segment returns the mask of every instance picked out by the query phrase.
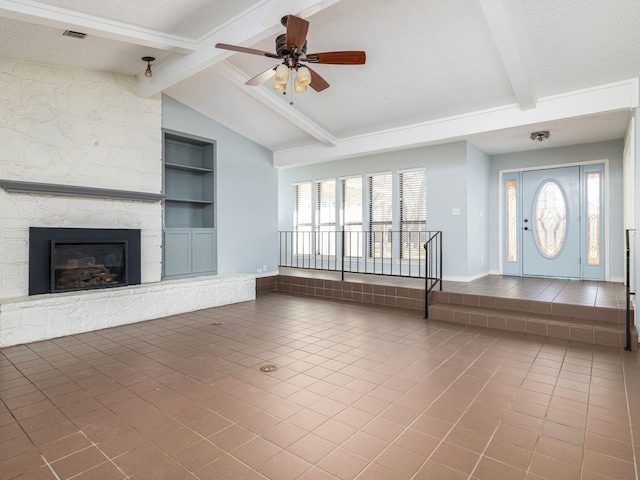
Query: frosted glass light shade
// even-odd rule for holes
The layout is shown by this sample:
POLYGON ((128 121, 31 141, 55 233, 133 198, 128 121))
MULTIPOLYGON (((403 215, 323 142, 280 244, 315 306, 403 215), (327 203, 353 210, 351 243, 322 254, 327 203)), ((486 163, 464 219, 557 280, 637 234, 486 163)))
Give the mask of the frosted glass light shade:
POLYGON ((289 69, 286 65, 282 64, 280 64, 276 69, 275 77, 275 81, 276 83, 285 84, 288 82, 289 78, 289 69))
POLYGON ((302 85, 306 86, 310 84, 312 80, 310 71, 307 67, 303 66, 302 66, 298 68, 297 73, 296 80, 302 85))
POLYGON ((286 89, 286 83, 278 83, 277 80, 274 80, 273 89, 276 91, 280 92, 284 92, 286 89))
POLYGON ((294 81, 294 91, 297 93, 303 93, 307 91, 307 85, 305 85, 301 83, 300 82, 297 77, 296 77, 294 81))

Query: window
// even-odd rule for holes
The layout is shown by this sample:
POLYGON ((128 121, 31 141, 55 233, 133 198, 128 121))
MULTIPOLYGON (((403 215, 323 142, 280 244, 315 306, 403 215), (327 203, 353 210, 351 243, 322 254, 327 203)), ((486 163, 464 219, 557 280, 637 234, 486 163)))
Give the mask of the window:
POLYGON ((601 244, 600 239, 601 235, 600 228, 601 221, 600 210, 600 193, 601 185, 600 172, 589 172, 587 176, 587 261, 588 265, 600 265, 601 261, 601 244))
POLYGON ((319 255, 335 255, 336 239, 336 183, 334 179, 317 182, 317 203, 316 226, 316 250, 319 255))
POLYGON ((392 222, 393 218, 392 199, 392 175, 388 173, 386 174, 373 175, 369 177, 369 187, 368 191, 369 197, 369 256, 376 258, 381 257, 390 258, 392 253, 392 222))
POLYGON ((566 234, 567 224, 567 207, 566 200, 558 184, 552 180, 548 180, 542 186, 536 196, 534 210, 535 214, 536 234, 536 242, 541 253, 548 258, 553 258, 558 255, 564 243, 566 234))
POLYGON ((508 262, 516 262, 517 260, 518 235, 517 200, 517 184, 516 180, 507 180, 506 185, 506 243, 507 251, 506 258, 508 262))
POLYGON ((349 257, 349 262, 367 259, 385 260, 405 260, 410 264, 412 259, 419 260, 425 257, 424 244, 426 240, 426 168, 415 168, 407 171, 382 173, 302 182, 294 185, 295 191, 294 233, 293 242, 296 254, 306 254, 314 256, 349 257))
POLYGON ((312 210, 311 182, 307 182, 295 185, 294 186, 295 203, 294 212, 294 229, 295 231, 293 240, 294 250, 294 254, 307 254, 311 253, 312 210))
POLYGON ((401 172, 399 176, 400 216, 401 258, 415 258, 424 257, 425 253, 423 246, 426 241, 424 232, 426 231, 426 174, 425 170, 417 170, 419 171, 401 172))
POLYGON ((342 223, 345 232, 344 255, 354 257, 362 257, 363 216, 362 199, 362 177, 354 177, 342 180, 342 223))

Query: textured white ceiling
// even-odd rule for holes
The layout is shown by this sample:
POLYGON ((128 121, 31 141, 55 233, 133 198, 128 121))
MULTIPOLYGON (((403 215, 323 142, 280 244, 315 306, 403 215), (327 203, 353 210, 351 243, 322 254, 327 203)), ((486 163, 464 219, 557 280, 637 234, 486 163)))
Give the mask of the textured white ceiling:
POLYGON ((38 3, 125 23, 195 40, 253 5, 256 0, 101 0, 39 0, 38 3))
MULTIPOLYGON (((81 0, 0 0, 0 56, 140 76, 141 95, 163 92, 275 152, 299 149, 323 147, 327 159, 338 158, 335 147, 360 136, 375 140, 378 132, 415 131, 414 127, 434 124, 436 132, 424 140, 424 144, 468 139, 490 154, 529 149, 528 132, 542 128, 552 130, 552 144, 557 146, 623 137, 629 108, 610 101, 600 109, 566 110, 566 115, 545 103, 545 97, 562 96, 571 99, 574 91, 640 77, 640 2, 636 0, 595 1, 591 0, 182 0, 91 1, 81 0), (274 52, 274 38, 285 30, 279 23, 281 15, 295 13, 309 19, 308 51, 366 50, 367 64, 354 66, 328 65, 313 66, 332 86, 325 91, 285 97, 273 91, 268 83, 257 87, 244 86, 244 82, 278 62, 264 57, 226 52, 212 47, 216 42, 231 43, 274 52), (141 76, 146 65, 139 58, 148 54, 157 58, 151 82, 141 76), (61 36, 65 28, 90 33, 83 41, 61 36), (492 111, 500 121, 484 125, 478 112, 492 111), (465 122, 462 135, 446 128, 450 119, 465 122), (503 110, 512 112, 511 120, 503 122, 499 114, 503 110)), ((410 142, 393 144, 387 148, 405 148, 422 142, 414 136, 410 142)))
POLYGON ((523 47, 521 50, 538 95, 545 96, 617 81, 624 78, 637 77, 640 73, 640 2, 636 0, 614 0, 610 1, 582 0, 564 0, 560 1, 546 0, 512 0, 507 3, 508 11, 519 41, 523 47))

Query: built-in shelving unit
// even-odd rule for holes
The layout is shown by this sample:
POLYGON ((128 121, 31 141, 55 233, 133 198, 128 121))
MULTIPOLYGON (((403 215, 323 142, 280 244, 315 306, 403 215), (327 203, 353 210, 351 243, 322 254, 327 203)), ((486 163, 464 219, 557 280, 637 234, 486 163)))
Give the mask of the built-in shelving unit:
POLYGON ((164 131, 164 192, 166 196, 164 203, 164 221, 165 227, 164 250, 164 278, 171 278, 216 273, 215 196, 214 183, 215 165, 215 145, 213 141, 179 133, 164 131))

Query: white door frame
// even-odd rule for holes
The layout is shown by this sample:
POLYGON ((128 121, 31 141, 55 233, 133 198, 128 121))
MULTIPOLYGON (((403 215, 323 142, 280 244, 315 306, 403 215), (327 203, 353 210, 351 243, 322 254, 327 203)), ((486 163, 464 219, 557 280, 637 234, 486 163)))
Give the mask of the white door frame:
MULTIPOLYGON (((605 282, 610 280, 610 237, 609 233, 610 215, 609 161, 609 159, 604 159, 580 162, 573 162, 557 164, 541 165, 499 170, 498 189, 499 193, 498 210, 498 235, 499 275, 504 274, 505 232, 504 218, 505 198, 504 175, 508 173, 520 173, 524 171, 541 170, 574 166, 584 166, 596 164, 603 164, 604 168, 603 189, 604 234, 605 242, 604 248, 605 276, 605 282)), ((522 276, 522 264, 520 264, 520 270, 519 275, 522 276)))

